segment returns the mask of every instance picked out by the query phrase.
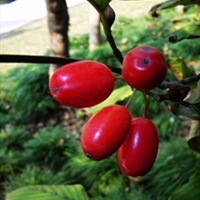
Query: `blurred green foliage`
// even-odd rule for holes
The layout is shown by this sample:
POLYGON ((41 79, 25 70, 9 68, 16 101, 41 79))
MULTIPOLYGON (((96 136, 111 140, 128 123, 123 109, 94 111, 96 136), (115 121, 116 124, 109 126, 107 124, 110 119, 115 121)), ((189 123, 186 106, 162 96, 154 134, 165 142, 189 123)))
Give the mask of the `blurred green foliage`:
MULTIPOLYGON (((167 102, 157 103, 149 97, 147 98, 149 105, 147 113, 147 117, 153 121, 158 129, 160 141, 160 148, 156 162, 151 172, 142 178, 129 178, 122 174, 118 166, 116 154, 103 161, 97 162, 92 161, 85 157, 82 152, 79 139, 80 133, 67 131, 60 126, 54 126, 33 130, 28 127, 31 124, 37 125, 38 121, 44 123, 49 119, 53 117, 56 112, 56 103, 50 95, 48 87, 48 66, 39 64, 16 68, 0 75, 1 82, 0 99, 0 138, 1 142, 0 155, 0 190, 6 193, 22 186, 41 184, 81 184, 86 188, 91 199, 100 200, 104 199, 109 200, 128 200, 132 199, 139 200, 150 200, 155 199, 163 200, 167 199, 172 192, 182 186, 199 166, 199 156, 190 150, 186 142, 178 136, 181 130, 188 132, 188 125, 185 119, 174 116, 169 110, 167 102)), ((197 6, 187 6, 184 13, 178 13, 173 9, 162 11, 161 17, 153 19, 147 15, 140 15, 134 19, 130 19, 123 17, 118 18, 113 26, 113 35, 118 46, 124 55, 132 48, 139 45, 151 45, 159 49, 163 52, 167 59, 184 59, 190 67, 190 60, 195 70, 199 70, 200 62, 200 56, 199 52, 200 40, 196 39, 190 40, 184 40, 174 44, 169 42, 168 39, 172 33, 176 34, 180 37, 199 31, 199 25, 195 24, 196 20, 197 6), (190 23, 194 24, 191 29, 190 23)), ((105 40, 105 36, 101 32, 102 42, 101 46, 90 52, 88 48, 88 34, 70 37, 70 55, 74 58, 88 60, 95 60, 110 65, 120 67, 120 65, 113 55, 109 45, 105 40)), ((143 99, 142 94, 138 91, 135 95, 132 103, 129 108, 133 117, 138 117, 142 115, 143 111, 143 106, 137 106, 142 105, 143 99)), ((177 79, 170 70, 166 79, 172 81, 177 79)), ((116 81, 115 89, 124 85, 124 81, 116 81)), ((117 103, 125 105, 127 99, 117 103)), ((162 90, 156 89, 157 93, 162 93, 162 90)))
POLYGON ((51 114, 55 113, 56 104, 52 97, 48 88, 48 65, 32 65, 34 64, 26 66, 18 67, 8 71, 5 73, 0 75, 1 82, 0 103, 0 129, 6 124, 11 122, 13 124, 24 124, 40 122, 44 122, 48 119, 51 114))
POLYGON ((190 149, 189 149, 187 144, 182 137, 171 138, 170 142, 164 142, 160 144, 160 149, 154 166, 152 170, 145 176, 141 180, 141 182, 145 191, 149 191, 152 199, 158 200, 167 199, 173 191, 181 187, 183 184, 188 182, 188 178, 199 168, 200 164, 200 156, 196 153, 190 149))
MULTIPOLYGON (((176 43, 171 43, 169 40, 170 37, 175 34, 179 37, 183 37, 187 35, 193 34, 200 35, 200 26, 198 22, 198 12, 199 8, 198 4, 193 6, 186 6, 183 12, 177 12, 175 8, 168 10, 163 10, 160 17, 156 18, 153 18, 147 14, 138 15, 136 18, 132 19, 125 17, 118 17, 113 26, 112 29, 113 36, 117 45, 124 56, 129 50, 139 45, 149 45, 153 46, 157 48, 162 52, 163 52, 167 60, 173 59, 178 60, 182 60, 186 61, 189 66, 192 64, 188 61, 193 61, 192 66, 196 70, 200 70, 200 56, 199 51, 200 41, 198 38, 189 40, 186 39, 176 43)), ((101 34, 102 42, 100 46, 93 51, 91 53, 88 48, 88 34, 81 36, 75 36, 71 37, 71 42, 70 55, 74 58, 87 60, 87 59, 99 61, 106 64, 119 67, 121 66, 113 55, 112 51, 102 32, 101 34)))
POLYGON ((67 162, 69 158, 71 158, 75 153, 76 155, 76 146, 77 146, 75 137, 76 135, 76 131, 74 134, 65 132, 61 127, 56 126, 54 127, 49 127, 41 129, 28 141, 24 144, 24 148, 27 153, 26 157, 27 159, 27 163, 32 163, 36 164, 40 166, 47 167, 54 170, 55 171, 59 171, 62 167, 63 164, 67 162))

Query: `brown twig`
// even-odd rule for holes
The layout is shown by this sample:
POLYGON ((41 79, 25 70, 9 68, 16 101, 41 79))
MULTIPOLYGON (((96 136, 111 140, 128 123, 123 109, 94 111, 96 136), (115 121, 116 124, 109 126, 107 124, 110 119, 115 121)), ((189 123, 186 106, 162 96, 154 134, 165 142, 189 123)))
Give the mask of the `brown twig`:
MULTIPOLYGON (((52 57, 48 56, 42 56, 36 55, 38 56, 32 55, 17 55, 1 54, 0 57, 0 63, 34 63, 49 64, 53 64, 51 63, 58 64, 68 64, 74 62, 81 61, 77 59, 67 58, 52 57)), ((106 65, 111 71, 116 73, 121 74, 121 69, 119 68, 107 65, 106 65)))
POLYGON ((196 81, 200 80, 200 74, 197 74, 199 75, 189 77, 181 80, 169 82, 165 81, 163 81, 159 87, 161 89, 165 89, 169 88, 174 85, 177 84, 182 84, 184 85, 189 84, 194 82, 198 82, 196 81))

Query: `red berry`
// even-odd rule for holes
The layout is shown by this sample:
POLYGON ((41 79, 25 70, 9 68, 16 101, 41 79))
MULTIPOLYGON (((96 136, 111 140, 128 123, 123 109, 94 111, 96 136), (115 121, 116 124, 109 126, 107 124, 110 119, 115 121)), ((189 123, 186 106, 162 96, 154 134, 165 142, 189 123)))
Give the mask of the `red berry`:
POLYGON ((157 131, 155 125, 149 120, 145 118, 136 118, 132 120, 132 123, 131 128, 128 136, 125 141, 119 149, 118 152, 118 160, 119 166, 123 173, 129 176, 141 176, 147 174, 151 169, 155 161, 157 154, 159 141, 157 131))
POLYGON ((127 109, 122 106, 118 105, 111 105, 104 108, 91 117, 87 123, 86 123, 82 133, 81 140, 82 149, 86 156, 93 160, 101 160, 106 158, 110 156, 117 151, 124 141, 128 135, 131 124, 132 119, 130 114, 127 109))
POLYGON ((140 46, 133 49, 126 54, 124 58, 122 69, 122 74, 125 81, 132 87, 141 90, 150 90, 156 87, 158 87, 165 78, 167 73, 167 63, 163 55, 160 51, 153 47, 147 46, 140 46))
POLYGON ((65 65, 56 70, 52 76, 50 80, 49 85, 50 91, 53 97, 60 103, 67 106, 78 108, 89 107, 98 104, 104 100, 110 95, 113 90, 114 86, 114 77, 111 71, 108 67, 101 63, 94 61, 80 61, 65 65))

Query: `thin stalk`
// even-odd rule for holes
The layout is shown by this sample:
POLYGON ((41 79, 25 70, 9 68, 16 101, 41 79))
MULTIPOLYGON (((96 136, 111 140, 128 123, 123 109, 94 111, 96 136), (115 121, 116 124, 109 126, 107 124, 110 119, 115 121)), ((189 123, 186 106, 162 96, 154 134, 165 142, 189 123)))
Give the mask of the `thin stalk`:
POLYGON ((123 62, 123 57, 120 51, 117 47, 115 43, 115 41, 112 35, 112 33, 107 21, 107 19, 104 12, 94 1, 88 0, 87 1, 96 9, 100 16, 102 25, 103 25, 104 32, 106 36, 107 40, 109 43, 112 49, 113 53, 117 59, 120 63, 121 65, 123 62))
POLYGON ((116 76, 115 75, 114 80, 123 80, 123 77, 121 76, 116 76))
MULTIPOLYGON (((42 56, 36 55, 38 56, 32 55, 17 55, 5 54, 1 54, 0 57, 0 63, 31 63, 48 64, 59 64, 63 65, 68 64, 74 62, 81 61, 81 60, 69 58, 64 58, 48 56, 42 56)), ((106 65, 111 71, 116 73, 121 74, 121 69, 119 68, 107 65, 106 65)))
POLYGON ((144 101, 144 105, 143 118, 146 118, 146 116, 148 105, 146 95, 146 91, 141 91, 143 95, 144 101))
POLYGON ((137 89, 133 89, 133 91, 125 106, 125 108, 129 109, 128 108, 135 94, 136 90, 137 89))

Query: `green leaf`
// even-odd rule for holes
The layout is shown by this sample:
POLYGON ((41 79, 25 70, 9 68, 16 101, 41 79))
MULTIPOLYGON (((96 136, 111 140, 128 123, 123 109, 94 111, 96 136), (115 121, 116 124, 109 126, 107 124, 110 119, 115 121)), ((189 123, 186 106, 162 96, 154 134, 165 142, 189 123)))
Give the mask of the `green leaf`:
POLYGON ((187 100, 187 102, 194 104, 197 104, 197 106, 200 102, 200 79, 197 84, 197 87, 196 88, 191 95, 187 100))
POLYGON ((190 148, 199 153, 200 153, 200 121, 195 121, 194 119, 191 124, 191 126, 189 136, 188 144, 190 148))
POLYGON ((194 120, 200 120, 200 81, 199 79, 197 86, 197 87, 193 92, 189 98, 184 102, 181 103, 183 104, 176 104, 172 105, 172 112, 176 115, 183 115, 188 117, 194 120))
POLYGON ((191 76, 195 76, 196 75, 194 69, 193 68, 189 68, 183 60, 182 61, 182 69, 183 79, 191 76))
POLYGON ((189 182, 185 184, 178 190, 172 193, 168 200, 184 200, 182 199, 192 200, 199 199, 200 195, 200 170, 198 170, 190 177, 189 182))
POLYGON ((200 103, 192 104, 185 102, 181 102, 183 103, 178 104, 180 103, 172 103, 171 106, 171 110, 174 115, 181 116, 185 116, 191 119, 196 120, 200 120, 200 103))
POLYGON ((194 1, 188 0, 169 0, 163 3, 158 4, 154 6, 150 9, 150 14, 153 16, 157 16, 156 12, 159 10, 167 9, 170 8, 175 7, 179 5, 185 5, 196 4, 200 4, 200 1, 198 0, 192 0, 194 1))
POLYGON ((52 185, 50 186, 46 185, 28 186, 17 189, 7 195, 5 200, 23 200, 21 199, 30 200, 41 200, 39 199, 46 200, 89 200, 85 190, 82 185, 77 185, 79 184, 75 185, 66 185, 68 186, 60 185, 52 185))
POLYGON ((170 69, 178 79, 183 79, 183 65, 184 61, 180 59, 174 60, 175 59, 171 59, 170 61, 169 59, 169 63, 170 69))
POLYGON ((193 68, 189 68, 186 64, 184 60, 180 59, 175 60, 171 59, 169 62, 170 69, 178 79, 183 79, 191 76, 195 76, 196 75, 194 70, 193 68))
POLYGON ((89 0, 89 2, 94 3, 97 5, 98 5, 98 6, 102 11, 106 11, 105 10, 110 2, 112 0, 89 0))
POLYGON ((110 105, 114 104, 119 101, 121 101, 128 97, 132 94, 132 92, 131 88, 127 85, 126 85, 124 86, 123 86, 119 88, 114 90, 112 93, 106 100, 99 104, 95 106, 90 108, 89 111, 90 115, 91 114, 95 113, 104 107, 110 105))

